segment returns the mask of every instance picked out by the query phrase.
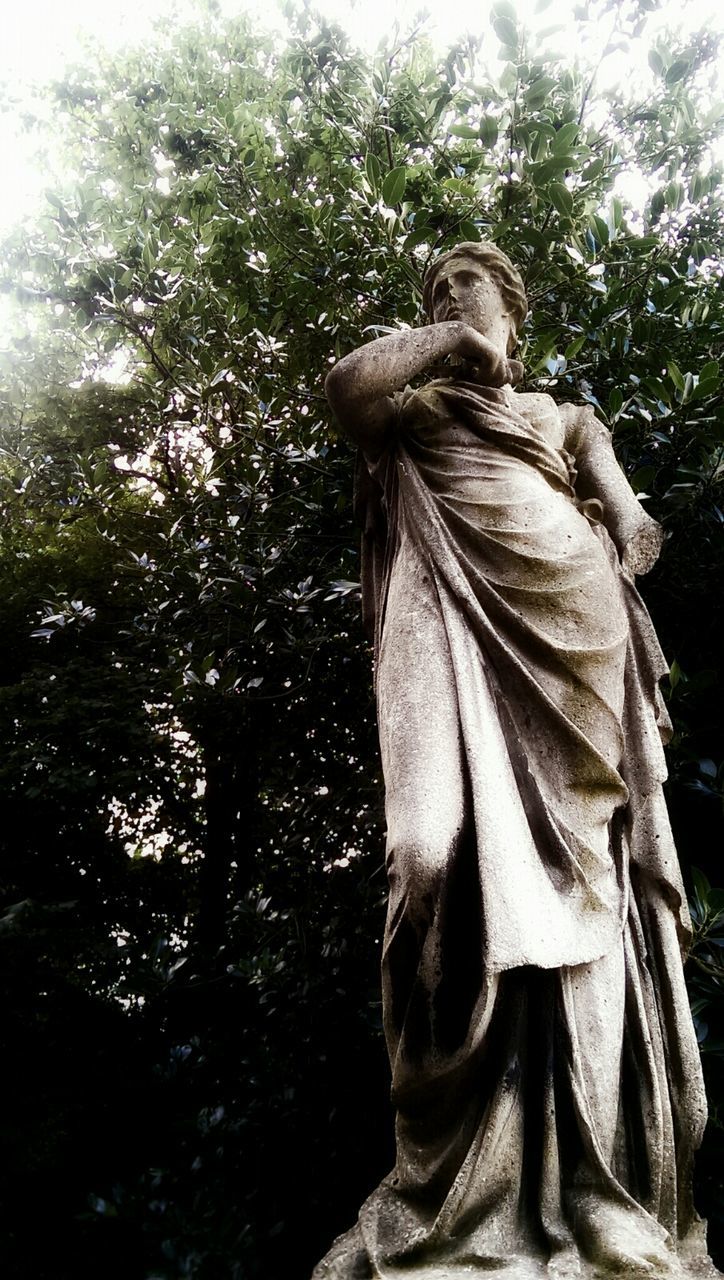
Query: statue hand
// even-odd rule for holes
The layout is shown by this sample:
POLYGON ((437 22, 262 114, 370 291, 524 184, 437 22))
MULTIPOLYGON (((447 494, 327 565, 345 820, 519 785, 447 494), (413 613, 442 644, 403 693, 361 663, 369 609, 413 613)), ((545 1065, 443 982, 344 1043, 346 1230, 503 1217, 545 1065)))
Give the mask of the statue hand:
POLYGON ((497 388, 510 383, 514 384, 520 381, 523 375, 523 365, 518 361, 509 359, 484 336, 471 326, 459 321, 460 335, 454 349, 455 353, 465 358, 473 367, 470 372, 471 379, 482 384, 497 388))

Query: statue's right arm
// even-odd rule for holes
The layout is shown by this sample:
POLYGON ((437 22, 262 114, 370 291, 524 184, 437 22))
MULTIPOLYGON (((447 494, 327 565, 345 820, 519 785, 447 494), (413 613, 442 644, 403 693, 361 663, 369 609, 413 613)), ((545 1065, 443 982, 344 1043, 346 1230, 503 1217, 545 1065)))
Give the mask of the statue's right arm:
POLYGON ((326 377, 325 389, 330 404, 343 430, 368 454, 380 453, 395 420, 396 406, 392 397, 426 368, 454 352, 471 358, 489 356, 485 339, 463 321, 448 321, 386 335, 361 347, 339 360, 326 377))

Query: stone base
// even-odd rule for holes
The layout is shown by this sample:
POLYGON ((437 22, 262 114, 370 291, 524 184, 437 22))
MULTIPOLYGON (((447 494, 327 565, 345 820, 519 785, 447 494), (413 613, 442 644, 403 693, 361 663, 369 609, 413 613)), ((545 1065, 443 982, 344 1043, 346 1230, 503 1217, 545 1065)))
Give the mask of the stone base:
POLYGON ((547 1261, 519 1257, 504 1264, 492 1260, 487 1264, 481 1260, 478 1264, 436 1265, 385 1268, 384 1274, 369 1268, 369 1263, 355 1267, 355 1261, 348 1256, 348 1267, 338 1257, 328 1269, 323 1262, 315 1272, 312 1280, 368 1280, 722 1280, 722 1275, 707 1256, 687 1260, 671 1254, 663 1266, 652 1262, 625 1266, 619 1269, 602 1268, 579 1257, 563 1256, 547 1261))
MULTIPOLYGON (((708 1258, 687 1262, 673 1258, 670 1268, 663 1274, 658 1266, 630 1267, 614 1272, 601 1270, 593 1265, 582 1261, 538 1262, 532 1259, 519 1259, 503 1266, 496 1265, 488 1266, 423 1267, 395 1272, 395 1280, 422 1280, 721 1280, 722 1275, 708 1258)), ((373 1280, 384 1280, 377 1273, 373 1280)))
MULTIPOLYGON (((705 1223, 697 1219, 686 1238, 679 1242, 679 1252, 675 1252, 670 1242, 615 1229, 615 1217, 599 1220, 597 1238, 589 1240, 589 1249, 572 1241, 547 1257, 538 1246, 521 1242, 516 1253, 499 1247, 493 1252, 475 1254, 458 1243, 460 1259, 438 1257, 429 1261, 404 1259, 404 1248, 396 1259, 373 1261, 364 1243, 359 1223, 335 1241, 329 1252, 316 1267, 311 1280, 722 1280, 722 1276, 706 1253, 705 1223)), ((450 1240, 450 1256, 454 1253, 454 1242, 450 1240)))

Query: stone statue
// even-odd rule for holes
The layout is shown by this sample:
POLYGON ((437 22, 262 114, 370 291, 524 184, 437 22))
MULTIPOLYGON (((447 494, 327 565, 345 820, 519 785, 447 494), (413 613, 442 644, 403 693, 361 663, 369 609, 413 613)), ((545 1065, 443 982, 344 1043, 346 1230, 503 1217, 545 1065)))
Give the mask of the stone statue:
POLYGON ((387 335, 339 360, 326 381, 337 419, 361 449, 358 501, 363 514, 363 610, 374 635, 376 691, 386 802, 389 908, 383 950, 384 1025, 391 1064, 397 1147, 396 1167, 362 1207, 357 1225, 337 1242, 315 1271, 315 1280, 528 1278, 716 1276, 692 1200, 692 1166, 707 1108, 681 963, 690 929, 685 896, 662 793, 667 718, 657 685, 667 667, 633 579, 657 559, 661 529, 640 507, 614 457, 609 433, 590 407, 559 405, 548 395, 516 393, 522 367, 510 357, 528 307, 521 276, 493 244, 463 243, 433 261, 423 287, 428 326, 387 335), (426 371, 438 374, 412 391, 410 381, 426 371))

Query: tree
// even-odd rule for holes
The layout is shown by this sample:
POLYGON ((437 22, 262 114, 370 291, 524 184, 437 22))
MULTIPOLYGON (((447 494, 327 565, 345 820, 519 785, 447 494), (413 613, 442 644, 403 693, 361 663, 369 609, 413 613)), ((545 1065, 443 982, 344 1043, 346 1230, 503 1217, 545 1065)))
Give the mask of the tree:
MULTIPOLYGON (((356 534, 351 511, 353 456, 330 419, 321 384, 331 361, 386 326, 418 323, 420 272, 431 254, 461 239, 495 238, 524 271, 534 313, 522 343, 530 387, 593 403, 609 426, 631 481, 670 535, 646 594, 673 665, 669 696, 676 724, 670 800, 685 863, 697 866, 692 990, 718 1123, 721 1103, 721 897, 713 842, 721 827, 721 686, 716 683, 723 592, 721 340, 722 196, 711 149, 724 115, 705 102, 716 50, 710 35, 651 44, 652 88, 627 98, 597 92, 594 67, 567 67, 551 46, 535 48, 504 0, 485 34, 438 56, 417 32, 367 62, 325 21, 294 10, 284 48, 208 7, 193 25, 112 61, 97 55, 48 91, 67 173, 35 223, 19 228, 3 247, 3 276, 28 317, 5 353, 0 466, 3 776, 11 814, 3 832, 5 991, 24 1120, 7 1124, 16 1155, 5 1197, 15 1208, 10 1267, 39 1275, 269 1276, 295 1246, 300 1278, 384 1169, 385 1072, 376 977, 383 896, 381 815, 368 652, 358 619, 356 534), (625 200, 624 173, 644 174, 650 191, 641 210, 625 200), (40 1197, 50 1231, 28 1240, 22 1214, 40 1197), (358 1073, 340 1083, 339 1062, 358 1045, 358 1073)), ((647 32, 647 3, 591 1, 580 12, 582 33, 606 18, 614 45, 647 32)), ((721 1223, 717 1127, 701 1167, 706 1211, 721 1223)))

